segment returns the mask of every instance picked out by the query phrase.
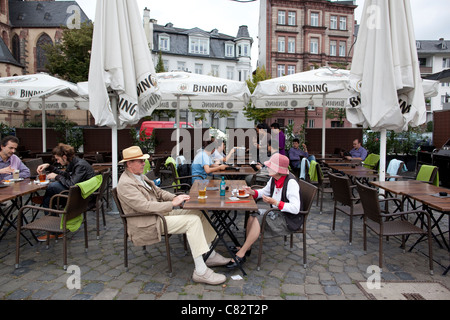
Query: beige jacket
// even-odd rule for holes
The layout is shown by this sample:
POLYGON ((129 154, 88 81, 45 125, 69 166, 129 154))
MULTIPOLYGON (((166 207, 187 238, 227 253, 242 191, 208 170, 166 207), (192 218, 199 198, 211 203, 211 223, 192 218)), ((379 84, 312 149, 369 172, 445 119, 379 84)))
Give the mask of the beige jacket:
MULTIPOLYGON (((157 187, 154 182, 145 177, 145 181, 151 186, 151 190, 145 187, 136 179, 134 175, 127 170, 120 177, 117 187, 118 195, 123 210, 125 214, 155 212, 166 214, 173 210, 172 201, 175 195, 169 192, 163 190, 157 187)), ((152 215, 143 217, 134 217, 127 219, 128 226, 127 231, 130 238, 134 245, 141 246, 150 245, 161 241, 161 225, 157 217, 152 215)))

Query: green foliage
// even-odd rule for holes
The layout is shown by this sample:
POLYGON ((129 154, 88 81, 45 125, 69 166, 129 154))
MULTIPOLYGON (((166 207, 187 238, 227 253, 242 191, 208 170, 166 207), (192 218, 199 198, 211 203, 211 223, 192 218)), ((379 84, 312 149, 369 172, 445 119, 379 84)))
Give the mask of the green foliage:
MULTIPOLYGON (((405 155, 412 155, 416 152, 415 148, 417 141, 421 136, 422 130, 419 128, 415 128, 409 127, 409 131, 397 133, 393 131, 387 131, 386 148, 386 154, 405 155)), ((363 134, 364 136, 364 141, 363 146, 367 149, 369 153, 380 154, 380 133, 369 130, 365 130, 363 134)))
POLYGON ((88 22, 82 24, 80 29, 70 29, 66 27, 63 27, 63 34, 61 42, 54 45, 48 45, 44 47, 48 62, 46 66, 50 73, 61 77, 66 80, 76 83, 89 80, 88 79, 90 60, 90 54, 92 42, 93 28, 93 24, 88 22))
POLYGON ((160 50, 158 56, 158 60, 157 64, 155 68, 155 72, 157 73, 166 72, 164 64, 162 57, 162 53, 160 50))
POLYGON ((0 123, 0 138, 2 138, 9 135, 14 132, 14 128, 10 127, 6 124, 4 123, 0 123))
MULTIPOLYGON (((258 109, 253 106, 249 103, 244 109, 244 114, 249 121, 253 121, 257 123, 263 122, 277 112, 281 110, 277 108, 266 109, 266 108, 262 109, 258 109)), ((247 80, 246 82, 249 89, 251 93, 253 93, 259 81, 270 79, 270 77, 267 73, 264 67, 260 68, 258 67, 255 72, 252 76, 252 80, 247 80)))
POLYGON ((294 130, 294 124, 292 123, 293 124, 288 124, 285 128, 284 132, 285 136, 285 149, 286 151, 290 149, 292 146, 292 142, 295 137, 294 130))

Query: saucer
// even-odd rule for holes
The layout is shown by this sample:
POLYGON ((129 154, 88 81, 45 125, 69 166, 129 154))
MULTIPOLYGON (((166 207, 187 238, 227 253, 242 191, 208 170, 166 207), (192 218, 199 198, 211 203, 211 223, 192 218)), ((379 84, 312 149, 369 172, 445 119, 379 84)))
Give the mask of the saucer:
POLYGON ((19 179, 9 179, 10 182, 17 182, 25 180, 22 178, 17 178, 19 179))
POLYGON ((251 194, 247 194, 243 196, 237 195, 238 198, 246 198, 251 194))

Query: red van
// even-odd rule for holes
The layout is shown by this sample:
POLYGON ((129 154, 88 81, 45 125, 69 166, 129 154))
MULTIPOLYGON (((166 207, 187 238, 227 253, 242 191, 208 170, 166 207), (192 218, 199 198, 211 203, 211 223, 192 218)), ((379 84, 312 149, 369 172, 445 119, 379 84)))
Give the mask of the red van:
MULTIPOLYGON (((139 130, 140 134, 141 137, 141 132, 145 130, 145 134, 149 137, 150 137, 152 133, 154 128, 176 128, 176 126, 175 121, 144 121, 141 126, 140 131, 139 130)), ((193 128, 193 124, 192 123, 180 122, 180 128, 193 128)))

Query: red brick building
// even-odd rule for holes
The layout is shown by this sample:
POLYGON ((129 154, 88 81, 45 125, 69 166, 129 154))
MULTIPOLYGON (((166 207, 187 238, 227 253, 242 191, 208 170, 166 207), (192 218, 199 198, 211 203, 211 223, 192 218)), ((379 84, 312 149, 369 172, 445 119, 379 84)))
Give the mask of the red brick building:
MULTIPOLYGON (((264 66, 272 78, 296 73, 325 66, 348 69, 352 59, 353 46, 355 39, 355 22, 354 11, 357 6, 351 1, 305 0, 261 0, 259 30, 259 48, 258 67, 264 66)), ((296 132, 304 122, 305 112, 302 108, 282 111, 267 122, 279 121, 281 125, 287 125, 292 121, 296 132)), ((322 127, 322 108, 316 108, 308 112, 308 127, 322 127)), ((327 127, 336 126, 338 123, 337 119, 328 119, 327 127)), ((347 127, 351 125, 347 121, 343 124, 347 127)))

